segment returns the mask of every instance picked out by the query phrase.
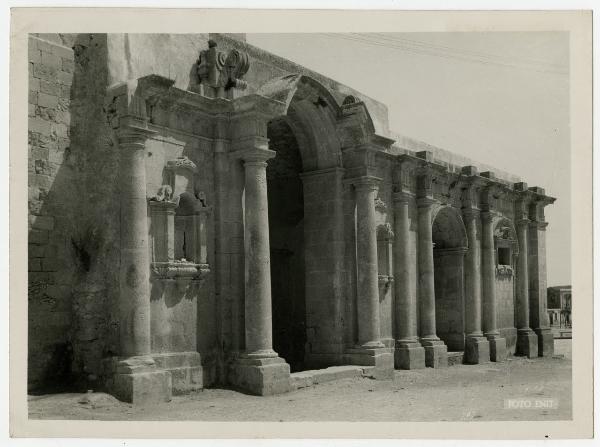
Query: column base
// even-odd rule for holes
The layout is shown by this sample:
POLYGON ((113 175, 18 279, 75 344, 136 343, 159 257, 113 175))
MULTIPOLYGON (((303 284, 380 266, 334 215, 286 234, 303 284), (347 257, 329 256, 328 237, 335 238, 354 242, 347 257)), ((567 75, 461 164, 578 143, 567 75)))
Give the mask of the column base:
POLYGON ((420 369, 425 368, 425 349, 417 342, 410 343, 398 342, 396 344, 394 355, 394 365, 395 369, 405 369, 403 370, 420 369))
POLYGON ((202 390, 204 386, 204 372, 199 352, 176 352, 174 353, 169 353, 153 354, 152 356, 157 365, 160 369, 171 373, 172 381, 172 395, 181 395, 196 391, 202 390))
POLYGON ((425 365, 428 367, 437 368, 448 367, 448 362, 447 347, 442 340, 421 340, 421 344, 423 345, 425 352, 425 365))
POLYGON ((394 363, 393 348, 375 348, 357 347, 347 350, 345 357, 346 357, 346 362, 353 365, 370 366, 374 366, 373 373, 373 378, 380 380, 392 379, 394 374, 394 363))
POLYGON ((478 364, 490 362, 490 344, 487 339, 482 336, 475 336, 471 337, 467 336, 465 340, 464 363, 471 364, 478 364))
POLYGON ((554 353, 554 336, 550 328, 539 328, 534 330, 538 338, 538 356, 543 357, 552 357, 554 353))
POLYGON ((251 357, 240 357, 233 363, 229 379, 233 385, 241 390, 251 394, 264 396, 285 393, 291 391, 290 380, 290 367, 283 358, 277 357, 257 358, 251 357))
POLYGON ((538 337, 534 332, 529 329, 523 331, 518 330, 517 337, 516 355, 521 356, 526 356, 529 358, 533 358, 538 357, 538 337))
POLYGON ((497 335, 488 336, 490 348, 490 360, 494 362, 502 362, 506 360, 507 354, 506 339, 497 335))
POLYGON ((170 401, 172 396, 172 378, 170 372, 157 369, 155 362, 150 356, 137 356, 124 359, 116 358, 112 359, 112 374, 110 374, 107 383, 107 387, 110 393, 118 399, 122 401, 131 403, 135 405, 157 403, 170 401))

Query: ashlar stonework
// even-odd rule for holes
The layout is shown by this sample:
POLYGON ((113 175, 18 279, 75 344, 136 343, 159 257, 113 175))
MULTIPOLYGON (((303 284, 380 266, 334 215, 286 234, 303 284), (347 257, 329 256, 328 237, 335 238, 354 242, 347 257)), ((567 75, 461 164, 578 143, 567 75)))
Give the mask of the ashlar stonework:
POLYGON ((386 106, 330 79, 247 44, 241 35, 98 35, 30 35, 29 294, 29 385, 33 389, 62 382, 108 390, 122 400, 138 403, 169 400, 171 396, 211 386, 230 386, 263 396, 291 390, 300 371, 352 364, 378 379, 391 378, 393 370, 448 366, 448 352, 461 352, 465 363, 503 362, 509 355, 552 356, 554 346, 546 309, 545 206, 554 202, 540 187, 532 187, 512 176, 467 160, 388 130, 386 106))

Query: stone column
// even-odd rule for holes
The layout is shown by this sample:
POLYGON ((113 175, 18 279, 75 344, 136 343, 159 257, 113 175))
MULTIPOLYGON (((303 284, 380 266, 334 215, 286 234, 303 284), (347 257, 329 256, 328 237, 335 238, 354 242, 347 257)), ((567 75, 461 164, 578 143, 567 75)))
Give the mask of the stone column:
POLYGON ((254 394, 265 395, 281 393, 289 391, 289 366, 272 348, 272 317, 268 205, 266 172, 267 160, 275 156, 275 152, 261 147, 253 147, 247 150, 239 151, 233 155, 242 160, 245 172, 244 213, 245 293, 245 351, 240 357, 236 366, 235 376, 233 380, 236 385, 254 394))
POLYGON ((135 403, 167 401, 171 399, 171 377, 169 372, 157 370, 151 354, 150 273, 150 259, 149 255, 145 160, 145 141, 153 133, 148 130, 144 121, 122 118, 120 127, 116 133, 120 154, 119 186, 120 190, 120 275, 119 324, 120 359, 116 362, 113 380, 108 385, 119 399, 135 403))
POLYGON ((481 287, 480 242, 478 237, 478 223, 479 211, 475 209, 468 209, 463 211, 463 215, 466 226, 468 249, 465 255, 465 275, 466 279, 465 316, 465 330, 466 334, 465 345, 465 362, 471 364, 487 363, 490 359, 490 346, 488 341, 483 336, 481 324, 481 313, 482 309, 481 300, 481 287))
POLYGON ((357 295, 358 299, 357 310, 359 319, 358 324, 358 342, 361 347, 368 348, 379 348, 384 346, 380 339, 379 297, 378 282, 377 247, 375 204, 375 195, 377 191, 379 179, 365 176, 353 182, 356 194, 356 233, 357 255, 357 295))
POLYGON ((417 200, 418 212, 418 258, 419 280, 420 318, 420 331, 421 343, 425 349, 425 361, 427 367, 442 367, 447 366, 447 347, 436 335, 434 266, 432 232, 432 209, 433 199, 429 197, 422 197, 417 200))
POLYGON ((354 364, 375 366, 374 377, 380 379, 393 378, 394 361, 392 348, 386 348, 380 339, 379 286, 378 281, 377 236, 375 205, 375 197, 380 179, 372 176, 362 176, 351 181, 355 188, 356 206, 356 248, 357 292, 358 342, 358 347, 348 350, 347 357, 349 363, 354 364))
POLYGON ((549 318, 547 310, 547 285, 546 262, 546 232, 547 222, 541 221, 532 221, 529 225, 529 251, 528 256, 530 303, 530 326, 535 332, 538 338, 538 356, 552 357, 554 351, 554 337, 549 324, 549 318))
POLYGON ((277 356, 272 347, 272 334, 271 291, 269 233, 266 170, 266 160, 275 154, 255 151, 245 155, 243 159, 245 171, 245 200, 244 204, 245 226, 245 313, 246 325, 245 338, 246 356, 260 358, 277 356))
POLYGON ((492 212, 482 212, 482 242, 483 294, 483 325, 484 333, 490 344, 490 357, 492 361, 504 361, 506 358, 506 340, 500 334, 497 328, 497 313, 495 251, 493 217, 492 212))
POLYGON ((537 336, 531 329, 529 325, 529 291, 528 268, 528 231, 529 219, 522 219, 517 222, 517 235, 519 246, 519 252, 517 264, 517 339, 516 354, 529 357, 530 358, 538 356, 538 345, 537 336))
POLYGON ((409 204, 413 195, 405 192, 399 192, 394 194, 394 214, 395 230, 394 249, 395 305, 395 314, 397 334, 395 353, 395 368, 402 369, 416 369, 425 367, 425 350, 418 341, 417 328, 417 309, 416 297, 411 286, 411 275, 410 266, 414 261, 411 256, 410 243, 410 225, 409 204))

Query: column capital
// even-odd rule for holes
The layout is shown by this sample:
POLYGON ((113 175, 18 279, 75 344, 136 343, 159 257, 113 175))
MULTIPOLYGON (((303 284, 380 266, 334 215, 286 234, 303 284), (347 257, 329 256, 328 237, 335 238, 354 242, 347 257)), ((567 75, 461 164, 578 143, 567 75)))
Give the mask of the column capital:
POLYGON ((364 190, 374 191, 378 190, 381 178, 373 176, 368 175, 350 179, 348 182, 354 186, 357 191, 364 190))
POLYGON ((477 218, 482 214, 481 210, 477 208, 473 208, 469 207, 470 208, 463 208, 462 211, 463 216, 468 219, 472 219, 477 218))
POLYGON ((491 211, 481 211, 480 214, 482 221, 483 222, 487 223, 491 223, 493 220, 496 214, 491 211))
POLYGON ((162 214, 175 214, 175 209, 177 208, 178 204, 174 202, 167 200, 157 200, 152 198, 148 200, 148 204, 153 213, 162 214))
POLYGON ((417 200, 417 205, 419 209, 425 208, 429 208, 434 204, 438 202, 433 198, 429 196, 424 196, 426 197, 417 197, 416 202, 417 200))
POLYGON ((544 221, 529 221, 528 225, 529 225, 530 228, 534 228, 543 231, 545 231, 548 225, 548 222, 544 221))
POLYGON ((148 128, 146 120, 130 116, 120 117, 120 122, 119 127, 114 128, 113 131, 120 149, 144 149, 146 140, 156 134, 157 132, 148 128))
POLYGON ((266 167, 266 161, 276 156, 276 152, 267 148, 263 147, 251 147, 237 150, 229 154, 233 159, 239 159, 243 161, 245 165, 249 164, 264 163, 266 167))
POLYGON ((393 202, 402 204, 404 203, 408 203, 416 197, 414 193, 407 191, 399 191, 393 193, 393 202))
POLYGON ((523 218, 516 220, 515 223, 517 227, 528 227, 531 221, 529 219, 525 218, 523 218))

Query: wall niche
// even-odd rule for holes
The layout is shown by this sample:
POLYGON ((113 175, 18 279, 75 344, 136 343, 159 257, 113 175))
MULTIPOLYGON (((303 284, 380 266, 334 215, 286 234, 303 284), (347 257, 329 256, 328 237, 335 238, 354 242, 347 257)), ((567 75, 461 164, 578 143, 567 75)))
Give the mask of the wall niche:
POLYGON ((152 250, 152 273, 154 278, 166 282, 176 282, 178 286, 185 286, 190 283, 201 281, 210 271, 207 259, 207 220, 212 207, 207 206, 205 194, 198 189, 195 179, 196 165, 185 156, 166 162, 164 174, 166 182, 149 201, 152 250))

